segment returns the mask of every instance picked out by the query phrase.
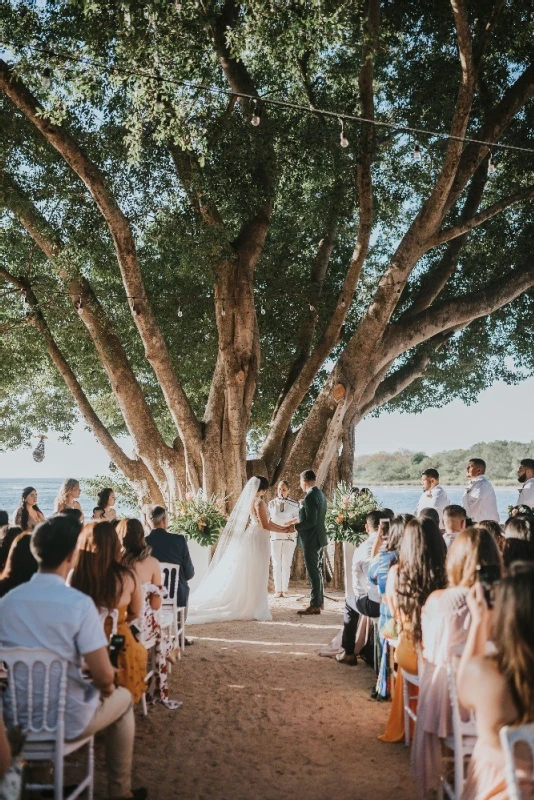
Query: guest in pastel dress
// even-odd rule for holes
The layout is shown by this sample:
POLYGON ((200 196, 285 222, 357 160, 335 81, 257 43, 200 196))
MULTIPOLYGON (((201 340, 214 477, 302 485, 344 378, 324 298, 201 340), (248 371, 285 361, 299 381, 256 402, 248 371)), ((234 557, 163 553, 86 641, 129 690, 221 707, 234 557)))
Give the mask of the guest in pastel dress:
POLYGON ((23 489, 21 497, 21 501, 19 506, 14 513, 14 525, 20 527, 23 532, 27 531, 31 532, 37 524, 45 519, 44 515, 39 508, 37 504, 37 492, 34 487, 29 486, 23 489))
POLYGON ((125 643, 118 656, 117 685, 127 688, 132 695, 134 702, 138 702, 145 691, 145 683, 147 656, 144 646, 136 641, 128 624, 138 618, 143 608, 143 600, 141 587, 134 570, 121 563, 121 550, 119 540, 112 525, 107 521, 89 523, 84 526, 78 540, 78 549, 73 571, 70 580, 70 585, 91 597, 104 618, 104 628, 109 640, 112 630, 112 618, 105 613, 117 609, 119 613, 117 634, 125 637, 125 643))

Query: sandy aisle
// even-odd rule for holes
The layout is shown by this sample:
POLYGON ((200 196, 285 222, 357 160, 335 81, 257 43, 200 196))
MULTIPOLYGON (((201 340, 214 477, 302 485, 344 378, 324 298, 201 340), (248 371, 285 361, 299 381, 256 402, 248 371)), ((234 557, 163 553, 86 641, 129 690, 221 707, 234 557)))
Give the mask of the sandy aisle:
MULTIPOLYGON (((374 683, 373 671, 363 663, 350 668, 316 655, 315 650, 334 636, 340 624, 342 603, 327 601, 324 614, 299 621, 294 611, 303 605, 295 596, 284 600, 272 600, 272 623, 244 622, 190 626, 188 633, 197 639, 171 677, 172 696, 185 700, 182 709, 172 712, 161 707, 151 708, 146 720, 136 712, 137 727, 134 786, 147 785, 152 800, 179 798, 186 800, 280 800, 291 797, 295 800, 374 800, 378 797, 406 800, 416 797, 409 773, 408 750, 402 745, 385 745, 375 738, 382 730, 389 711, 389 703, 379 704, 368 697, 374 683)), ((98 772, 103 763, 99 746, 98 772)), ((103 790, 101 774, 97 785, 103 790)))

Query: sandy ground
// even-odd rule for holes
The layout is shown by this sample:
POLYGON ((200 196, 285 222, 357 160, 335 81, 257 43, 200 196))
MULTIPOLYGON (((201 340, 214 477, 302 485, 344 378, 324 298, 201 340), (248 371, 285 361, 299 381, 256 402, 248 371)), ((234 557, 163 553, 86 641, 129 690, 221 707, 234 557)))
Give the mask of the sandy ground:
MULTIPOLYGON (((271 598, 273 622, 243 622, 190 626, 187 633, 196 640, 171 676, 171 697, 184 700, 184 706, 175 712, 155 706, 144 719, 136 709, 136 736, 134 786, 148 786, 151 800, 256 800, 281 800, 289 797, 295 800, 373 800, 377 798, 409 800, 417 796, 410 776, 408 749, 401 745, 385 745, 376 738, 383 730, 390 706, 370 699, 375 674, 363 662, 352 668, 315 655, 317 648, 332 639, 341 624, 342 601, 327 600, 323 615, 301 619, 294 612, 303 605, 304 591, 292 590, 291 598, 278 600, 271 598)), ((106 797, 101 743, 97 749, 97 798, 106 797)))

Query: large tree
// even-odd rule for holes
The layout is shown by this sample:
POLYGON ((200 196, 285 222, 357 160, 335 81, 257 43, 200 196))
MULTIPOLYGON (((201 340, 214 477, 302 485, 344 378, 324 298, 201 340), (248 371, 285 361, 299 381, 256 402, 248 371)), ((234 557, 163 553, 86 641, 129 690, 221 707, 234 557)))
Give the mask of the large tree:
POLYGON ((255 455, 254 467, 274 480, 314 465, 322 482, 352 470, 355 425, 367 414, 394 403, 419 408, 460 394, 468 398, 495 378, 518 379, 513 363, 530 372, 533 357, 525 333, 532 324, 534 155, 529 146, 534 114, 533 16, 520 0, 383 1, 377 0, 199 0, 108 3, 97 0, 49 0, 41 4, 11 1, 0 6, 4 59, 0 64, 2 142, 1 295, 3 447, 14 447, 45 426, 67 434, 79 413, 142 498, 173 500, 187 487, 236 496, 247 476, 247 452, 255 455), (131 457, 117 442, 126 433, 134 443, 131 457), (345 121, 342 130, 335 114, 363 117, 369 122, 345 121), (407 126, 437 133, 407 133, 407 126))

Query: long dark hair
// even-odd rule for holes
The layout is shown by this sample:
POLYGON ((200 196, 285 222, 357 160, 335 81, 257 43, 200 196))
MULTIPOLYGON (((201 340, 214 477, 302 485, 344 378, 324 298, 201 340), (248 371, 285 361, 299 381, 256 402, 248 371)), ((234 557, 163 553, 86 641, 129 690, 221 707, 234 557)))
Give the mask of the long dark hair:
POLYGON ((532 678, 534 671, 534 629, 532 622, 534 615, 534 563, 516 562, 511 568, 508 576, 500 581, 496 595, 496 618, 494 624, 493 639, 497 652, 493 658, 501 675, 506 679, 519 715, 518 723, 532 722, 534 718, 534 685, 532 678))
POLYGON ((431 593, 446 586, 445 558, 446 550, 441 532, 436 524, 430 518, 420 518, 411 520, 407 523, 401 543, 399 557, 399 566, 397 580, 397 603, 403 622, 408 623, 416 646, 422 642, 421 614, 423 606, 431 593))
MULTIPOLYGON (((20 526, 24 532, 27 530, 29 519, 29 513, 26 504, 26 499, 32 492, 36 491, 34 487, 29 486, 22 489, 20 505, 15 514, 15 522, 18 517, 20 526)), ((36 503, 32 508, 37 512, 42 513, 36 503)))
POLYGON ((14 540, 19 534, 23 532, 21 527, 17 526, 11 526, 13 527, 8 527, 3 536, 0 543, 0 572, 4 570, 6 564, 9 551, 14 540))
POLYGON ((7 592, 23 583, 29 581, 33 575, 37 572, 38 564, 30 549, 31 538, 31 534, 27 532, 22 532, 17 535, 11 546, 5 567, 0 576, 0 597, 3 597, 7 592))
POLYGON ((116 527, 116 532, 122 547, 122 563, 133 566, 138 562, 144 561, 151 553, 151 549, 146 543, 143 526, 137 518, 122 519, 116 527))
POLYGON ((269 487, 269 483, 267 478, 263 476, 255 476, 259 481, 258 491, 267 491, 269 487))
POLYGON ((110 496, 113 492, 113 488, 104 488, 98 493, 97 498, 97 507, 101 508, 101 509, 105 510, 110 496))
POLYGON ((125 582, 129 576, 133 576, 132 570, 121 563, 120 543, 114 528, 109 522, 105 521, 90 522, 84 526, 78 540, 78 548, 71 583, 72 587, 77 589, 90 596, 99 609, 112 609, 116 608, 124 589, 125 582))

